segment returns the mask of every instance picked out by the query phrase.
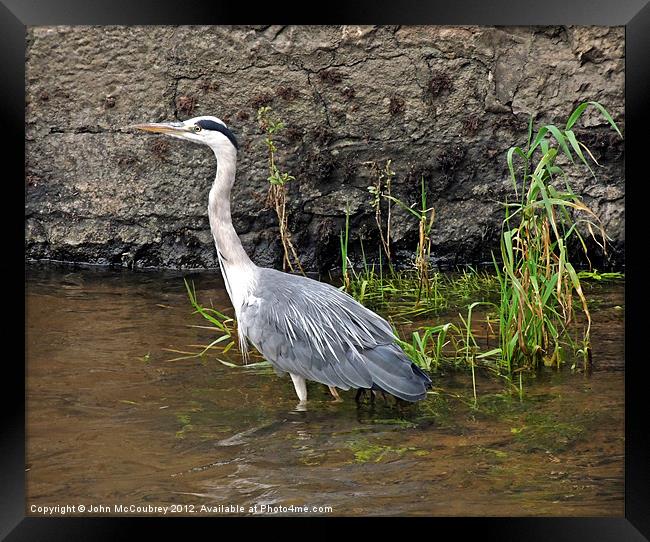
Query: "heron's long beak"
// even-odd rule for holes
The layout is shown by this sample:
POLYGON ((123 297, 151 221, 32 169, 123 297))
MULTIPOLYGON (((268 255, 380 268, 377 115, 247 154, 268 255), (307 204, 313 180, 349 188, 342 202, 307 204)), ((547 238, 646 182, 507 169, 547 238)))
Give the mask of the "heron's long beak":
POLYGON ((190 132, 189 128, 181 123, 146 123, 142 124, 136 124, 129 127, 144 131, 171 135, 182 136, 190 132))

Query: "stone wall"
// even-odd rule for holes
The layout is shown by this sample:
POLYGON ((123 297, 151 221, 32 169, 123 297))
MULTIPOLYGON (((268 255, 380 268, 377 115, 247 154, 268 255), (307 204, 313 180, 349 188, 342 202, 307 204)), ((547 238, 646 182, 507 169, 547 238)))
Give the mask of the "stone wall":
MULTIPOLYGON (((620 27, 253 27, 36 27, 28 29, 27 71, 26 258, 142 266, 217 267, 206 214, 207 196, 217 166, 208 148, 135 132, 127 127, 138 122, 172 120, 207 114, 224 118, 241 142, 233 209, 234 224, 253 260, 262 265, 281 267, 281 252, 274 211, 265 207, 267 167, 265 142, 255 116, 261 105, 270 105, 288 126, 279 140, 280 166, 296 177, 289 189, 290 228, 305 268, 324 271, 339 266, 339 231, 343 227, 346 204, 351 210, 351 254, 360 255, 359 237, 370 255, 376 254, 379 239, 367 187, 375 181, 372 165, 392 160, 394 195, 410 203, 418 201, 422 176, 436 213, 432 253, 439 264, 489 262, 491 250, 497 248, 504 200, 512 193, 504 155, 511 144, 525 144, 528 116, 536 114, 536 122, 563 123, 576 105, 585 99, 601 101, 624 129, 624 29, 620 27)), ((597 180, 578 167, 572 185, 601 218, 613 243, 606 263, 595 253, 594 262, 619 267, 624 263, 624 178, 622 141, 596 114, 587 114, 578 128, 600 163, 597 180)), ((417 244, 417 224, 405 211, 394 209, 392 240, 398 258, 405 264, 417 244)))

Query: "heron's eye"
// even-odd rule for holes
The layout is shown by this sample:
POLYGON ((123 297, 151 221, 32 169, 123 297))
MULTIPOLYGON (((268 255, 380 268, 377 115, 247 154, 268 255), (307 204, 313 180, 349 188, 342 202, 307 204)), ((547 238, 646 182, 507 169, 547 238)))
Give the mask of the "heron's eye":
POLYGON ((193 131, 196 133, 200 132, 202 128, 198 125, 194 125, 193 127, 193 131))

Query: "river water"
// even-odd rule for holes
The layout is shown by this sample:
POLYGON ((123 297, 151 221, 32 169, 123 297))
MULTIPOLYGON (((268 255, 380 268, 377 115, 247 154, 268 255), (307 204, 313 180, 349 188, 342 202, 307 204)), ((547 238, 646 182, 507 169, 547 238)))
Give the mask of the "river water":
MULTIPOLYGON (((523 400, 492 377, 477 376, 478 408, 472 407, 472 378, 464 374, 434 375, 434 393, 414 407, 398 409, 381 401, 356 405, 353 391, 342 392, 343 402, 334 403, 325 385, 311 384, 308 410, 298 411, 291 379, 278 377, 271 369, 225 367, 212 356, 174 361, 174 351, 211 343, 214 333, 191 325, 204 325, 202 318, 191 313, 181 273, 170 273, 29 266, 26 279, 27 447, 27 515, 44 515, 44 506, 84 504, 86 515, 115 515, 115 506, 132 515, 150 514, 151 507, 167 507, 166 514, 473 515, 624 516, 624 443, 623 284, 600 285, 593 290, 593 373, 546 370, 525 381, 523 400)), ((228 311, 229 303, 218 272, 192 274, 201 302, 228 311)), ((235 348, 224 358, 239 364, 235 348)))

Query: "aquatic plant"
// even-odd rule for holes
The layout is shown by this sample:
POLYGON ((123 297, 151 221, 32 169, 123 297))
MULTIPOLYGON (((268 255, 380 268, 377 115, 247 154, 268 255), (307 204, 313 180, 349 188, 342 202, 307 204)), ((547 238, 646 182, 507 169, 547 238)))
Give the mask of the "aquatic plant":
MULTIPOLYGON (((206 320, 213 324, 206 329, 214 330, 218 330, 221 334, 211 343, 201 351, 198 355, 203 355, 206 351, 215 346, 221 344, 221 349, 222 353, 226 353, 235 345, 236 339, 236 320, 211 307, 209 308, 205 307, 198 302, 194 283, 190 285, 185 278, 184 282, 190 303, 194 309, 194 314, 199 314, 206 320)), ((205 326, 192 326, 198 328, 207 328, 205 326)))
MULTIPOLYGON (((606 251, 607 236, 597 216, 570 187, 565 168, 558 166, 558 155, 566 156, 569 164, 576 164, 575 157, 594 175, 586 155, 598 165, 588 148, 578 140, 572 128, 589 104, 597 108, 620 135, 620 131, 607 111, 597 102, 581 104, 572 114, 562 130, 551 124, 541 127, 533 138, 532 118, 529 124, 527 148, 513 147, 507 152, 507 162, 514 188, 515 202, 505 204, 505 215, 500 245, 500 262, 493 256, 499 295, 497 304, 485 298, 468 305, 467 318, 460 314, 458 323, 422 327, 413 333, 412 343, 400 343, 414 362, 427 369, 437 369, 443 361, 458 366, 458 359, 472 371, 475 398, 475 370, 478 363, 512 382, 512 377, 519 371, 519 394, 523 394, 520 370, 528 368, 537 368, 542 364, 559 366, 564 359, 566 345, 588 365, 591 358, 590 332, 591 317, 581 280, 616 280, 621 274, 600 274, 594 271, 577 272, 569 258, 567 247, 572 239, 577 239, 588 261, 587 247, 579 227, 583 226, 591 237, 606 251), (492 323, 498 324, 499 347, 482 350, 472 329, 472 311, 479 304, 496 308, 495 322, 486 316, 486 327, 492 331, 492 323), (574 298, 579 301, 585 327, 579 337, 572 336, 576 326, 574 298), (516 155, 523 158, 523 166, 517 172, 513 159, 516 155), (451 347, 452 360, 442 354, 445 346, 451 347), (556 187, 558 178, 564 182, 564 188, 556 187)), ((468 297, 479 296, 486 283, 478 285, 476 272, 464 273, 453 282, 457 292, 465 287, 468 297)), ((445 294, 445 288, 438 285, 437 292, 445 294)))
POLYGON ((288 182, 296 178, 286 172, 281 172, 277 165, 276 157, 277 147, 273 137, 285 128, 285 123, 272 115, 272 110, 268 105, 258 108, 257 117, 260 126, 266 135, 265 140, 268 152, 269 177, 268 175, 269 188, 267 198, 267 204, 275 209, 278 220, 280 238, 283 248, 283 270, 295 271, 294 265, 304 276, 304 272, 292 239, 292 235, 288 226, 288 217, 286 207, 287 198, 286 191, 286 186, 288 182))
POLYGON ((516 201, 506 203, 500 247, 501 262, 493 261, 502 290, 499 311, 501 358, 509 371, 521 364, 536 367, 543 361, 547 364, 559 363, 558 354, 562 338, 567 335, 567 327, 574 319, 574 294, 579 299, 586 324, 582 338, 583 350, 586 360, 590 359, 590 336, 591 318, 579 276, 569 258, 567 247, 571 239, 577 239, 587 257, 587 247, 578 226, 584 225, 594 241, 606 251, 606 234, 596 215, 571 188, 564 168, 559 165, 558 158, 563 155, 569 160, 569 165, 575 164, 574 154, 594 175, 585 154, 598 164, 588 148, 578 140, 572 128, 589 105, 596 108, 620 135, 619 130, 609 113, 597 102, 581 103, 570 116, 563 129, 550 125, 541 126, 533 139, 533 118, 529 123, 526 149, 516 146, 507 151, 507 162, 516 201), (514 157, 519 157, 522 162, 521 168, 515 169, 514 157), (564 181, 564 189, 558 186, 558 180, 564 181))
POLYGON ((624 280, 624 274, 620 272, 604 272, 600 273, 599 271, 594 269, 595 270, 583 270, 578 272, 578 277, 582 280, 595 281, 600 282, 604 282, 624 280))
POLYGON ((416 250, 415 266, 419 279, 419 285, 417 297, 417 302, 419 303, 423 295, 428 298, 430 285, 429 278, 429 266, 431 247, 431 232, 435 216, 435 212, 433 207, 427 207, 427 195, 424 180, 424 177, 421 178, 421 194, 420 209, 414 208, 414 205, 409 206, 402 201, 388 194, 384 196, 395 203, 414 216, 418 220, 419 234, 418 244, 416 250))
POLYGON ((347 261, 342 267, 342 280, 344 289, 358 301, 366 306, 401 322, 410 322, 416 319, 435 316, 452 308, 463 306, 470 300, 485 301, 495 301, 499 294, 499 285, 496 275, 468 266, 459 271, 450 273, 432 272, 427 269, 426 288, 423 288, 421 271, 414 269, 397 270, 384 268, 382 259, 380 255, 378 264, 370 264, 367 260, 363 243, 361 243, 363 262, 361 269, 354 269, 348 256, 346 243, 349 233, 341 231, 341 239, 345 242, 342 246, 342 261, 347 261))
POLYGON ((351 282, 350 274, 348 267, 349 263, 348 254, 349 228, 349 206, 346 206, 345 225, 345 230, 340 232, 340 243, 343 284, 344 289, 346 292, 350 292, 351 282))
MULTIPOLYGON (((420 367, 430 371, 439 369, 445 360, 444 355, 444 348, 453 341, 456 342, 456 337, 460 335, 461 331, 455 324, 450 322, 434 326, 425 326, 411 333, 411 343, 405 341, 400 338, 398 342, 410 358, 420 367)), ((453 359, 456 358, 457 349, 453 349, 453 359)))
MULTIPOLYGON (((219 311, 212 306, 206 307, 199 303, 194 283, 190 283, 184 278, 184 283, 191 306, 194 310, 192 314, 198 314, 211 324, 207 326, 193 325, 189 327, 209 330, 217 333, 217 337, 207 345, 186 345, 190 348, 198 349, 198 351, 189 351, 174 349, 163 349, 166 351, 182 355, 167 361, 176 361, 194 358, 203 358, 210 350, 216 350, 222 355, 227 354, 238 342, 236 320, 219 311)), ((231 367, 243 367, 252 368, 270 365, 265 361, 251 363, 247 362, 243 365, 238 365, 216 357, 217 361, 224 365, 231 367)), ((254 357, 259 357, 255 352, 254 357)))
POLYGON ((185 278, 184 283, 186 288, 189 300, 194 310, 193 314, 199 314, 212 325, 206 326, 192 325, 192 327, 218 332, 217 338, 207 345, 187 345, 193 348, 199 348, 199 352, 192 352, 175 349, 163 349, 170 352, 183 355, 167 361, 176 361, 193 358, 201 358, 211 349, 219 347, 222 353, 226 353, 236 344, 236 333, 235 328, 236 322, 231 318, 212 307, 210 308, 205 307, 198 303, 195 287, 193 281, 191 286, 185 278))
POLYGON ((380 236, 381 243, 386 256, 389 267, 391 267, 391 222, 392 218, 391 199, 391 186, 392 180, 395 174, 391 167, 392 160, 388 159, 383 167, 380 167, 377 162, 366 162, 365 164, 371 167, 376 177, 375 183, 367 188, 372 196, 371 205, 375 212, 375 219, 380 236), (383 199, 388 199, 386 224, 384 234, 384 229, 381 203, 383 199))

